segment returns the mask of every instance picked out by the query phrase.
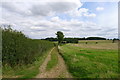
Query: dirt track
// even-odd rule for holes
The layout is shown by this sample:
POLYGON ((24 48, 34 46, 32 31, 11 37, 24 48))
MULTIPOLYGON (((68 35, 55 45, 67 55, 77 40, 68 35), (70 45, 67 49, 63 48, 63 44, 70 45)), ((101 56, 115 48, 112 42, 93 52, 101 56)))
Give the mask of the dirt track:
POLYGON ((68 71, 64 61, 62 57, 56 52, 56 53, 58 57, 58 64, 49 71, 46 71, 46 67, 48 62, 49 62, 50 59, 51 61, 51 54, 53 50, 54 49, 56 48, 53 48, 49 53, 46 59, 45 60, 42 65, 41 64, 39 71, 40 69, 40 73, 35 77, 38 78, 72 78, 72 77, 68 71))

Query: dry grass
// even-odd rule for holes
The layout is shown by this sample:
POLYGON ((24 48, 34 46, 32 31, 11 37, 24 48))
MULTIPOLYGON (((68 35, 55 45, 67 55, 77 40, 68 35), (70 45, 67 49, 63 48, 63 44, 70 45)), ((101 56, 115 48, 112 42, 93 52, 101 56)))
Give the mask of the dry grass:
POLYGON ((86 43, 84 42, 93 43, 97 42, 100 43, 112 43, 112 40, 80 40, 79 43, 86 43))
POLYGON ((76 46, 81 48, 85 48, 94 49, 107 49, 118 50, 118 43, 100 43, 96 44, 73 44, 71 45, 76 46))

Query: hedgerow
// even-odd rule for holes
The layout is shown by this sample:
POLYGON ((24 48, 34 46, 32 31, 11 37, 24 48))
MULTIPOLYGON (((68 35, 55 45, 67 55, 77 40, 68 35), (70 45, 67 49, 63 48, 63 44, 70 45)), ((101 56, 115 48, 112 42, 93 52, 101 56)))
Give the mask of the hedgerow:
POLYGON ((52 48, 55 45, 51 42, 42 40, 32 39, 29 38, 25 36, 22 32, 14 30, 10 28, 5 28, 3 29, 2 30, 2 62, 3 66, 7 65, 11 66, 11 67, 24 65, 31 64, 40 56, 46 51, 52 48))

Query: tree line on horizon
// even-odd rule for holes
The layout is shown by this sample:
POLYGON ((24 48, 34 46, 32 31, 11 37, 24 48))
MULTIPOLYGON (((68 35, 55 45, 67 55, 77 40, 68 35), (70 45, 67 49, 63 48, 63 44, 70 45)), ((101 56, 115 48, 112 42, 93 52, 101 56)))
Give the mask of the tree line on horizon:
MULTIPOLYGON (((63 41, 63 42, 70 43, 78 43, 79 40, 120 40, 115 38, 113 39, 109 39, 101 37, 90 37, 84 38, 86 37, 80 38, 74 38, 70 37, 72 38, 69 37, 68 38, 64 38, 63 41)), ((48 37, 50 38, 40 39, 43 40, 54 41, 58 41, 58 38, 48 37)))

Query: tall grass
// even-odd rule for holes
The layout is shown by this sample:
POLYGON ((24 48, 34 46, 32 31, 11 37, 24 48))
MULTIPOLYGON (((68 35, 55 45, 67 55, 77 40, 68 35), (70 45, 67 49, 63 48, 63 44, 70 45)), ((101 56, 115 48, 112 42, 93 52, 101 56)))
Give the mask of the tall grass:
POLYGON ((37 60, 39 56, 40 56, 46 51, 50 49, 54 46, 54 44, 48 41, 38 40, 31 39, 27 37, 21 32, 14 30, 13 30, 10 28, 6 28, 2 29, 2 42, 3 40, 2 44, 3 42, 2 47, 2 56, 3 66, 7 65, 11 66, 11 67, 24 65, 31 64, 36 60, 37 60))
MULTIPOLYGON (((73 76, 77 78, 118 78, 118 51, 114 49, 99 49, 83 48, 79 47, 72 44, 66 44, 68 45, 64 45, 60 47, 60 50, 61 54, 63 57, 68 67, 68 69, 73 76)), ((106 45, 109 43, 104 44, 106 45)))
POLYGON ((48 70, 50 70, 58 64, 58 59, 57 52, 58 54, 57 47, 55 47, 51 53, 51 59, 47 64, 46 70, 50 71, 48 70))

